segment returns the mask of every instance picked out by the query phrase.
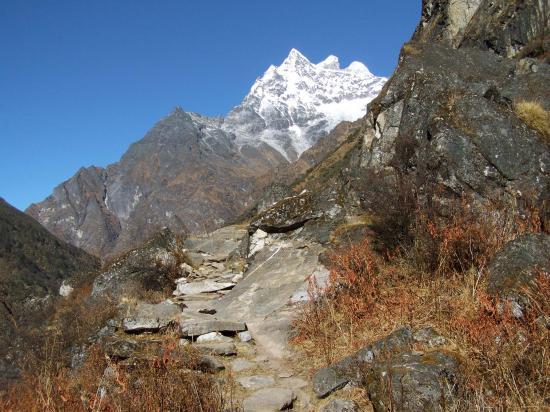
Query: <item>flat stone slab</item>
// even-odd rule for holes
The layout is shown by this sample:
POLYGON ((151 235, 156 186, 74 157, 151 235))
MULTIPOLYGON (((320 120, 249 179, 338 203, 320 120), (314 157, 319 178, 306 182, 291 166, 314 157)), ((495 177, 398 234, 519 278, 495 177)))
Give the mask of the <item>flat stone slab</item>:
POLYGON ((242 405, 244 412, 268 412, 279 411, 291 408, 296 396, 292 390, 283 388, 275 388, 270 388, 260 389, 244 400, 242 405))
POLYGON ((172 293, 176 296, 183 295, 196 295, 202 293, 214 292, 233 288, 235 284, 231 282, 217 282, 210 280, 204 280, 199 282, 179 283, 178 282, 176 290, 172 293))
POLYGON ((154 332, 166 327, 171 323, 176 321, 178 317, 182 312, 180 307, 170 302, 162 302, 158 304, 139 303, 134 307, 129 309, 127 315, 123 320, 123 330, 128 333, 154 332))
POLYGON ((213 332, 235 333, 247 330, 247 325, 243 322, 237 322, 218 320, 185 320, 180 323, 180 331, 183 337, 193 337, 207 334, 213 332))
POLYGON ((275 381, 273 377, 265 375, 254 375, 252 376, 242 377, 237 379, 237 382, 244 388, 248 390, 256 390, 264 388, 269 387, 275 384, 275 381))
POLYGON ((230 342, 223 343, 207 343, 197 344, 193 346, 202 353, 210 355, 225 356, 232 356, 237 354, 236 348, 234 344, 230 342))
POLYGON ((246 370, 251 369, 257 366, 257 364, 253 362, 249 361, 245 359, 238 358, 238 359, 233 360, 230 364, 231 369, 235 372, 240 372, 246 370))

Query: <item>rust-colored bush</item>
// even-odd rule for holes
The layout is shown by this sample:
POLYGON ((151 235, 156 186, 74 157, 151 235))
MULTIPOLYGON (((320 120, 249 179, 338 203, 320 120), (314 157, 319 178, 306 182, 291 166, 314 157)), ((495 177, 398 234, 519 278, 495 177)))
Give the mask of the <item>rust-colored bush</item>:
POLYGON ((108 359, 97 346, 92 348, 84 365, 76 371, 56 367, 49 362, 35 374, 28 374, 0 400, 0 409, 8 411, 181 411, 194 411, 215 412, 223 410, 233 411, 238 409, 238 405, 232 398, 233 386, 229 383, 221 384, 213 376, 194 370, 198 358, 196 353, 179 348, 175 340, 167 338, 160 355, 149 359, 142 359, 131 365, 116 364, 108 359))
POLYGON ((413 245, 383 257, 372 250, 368 241, 337 251, 330 256, 331 268, 329 285, 322 288, 312 283, 310 297, 294 324, 295 332, 293 343, 307 356, 309 367, 318 368, 327 365, 386 335, 398 327, 408 324, 415 328, 431 326, 448 338, 447 348, 462 355, 459 410, 542 410, 548 407, 550 362, 548 357, 550 346, 548 323, 550 319, 550 274, 539 274, 536 283, 524 291, 528 303, 523 319, 512 317, 510 302, 486 294, 487 263, 504 244, 522 233, 540 231, 543 227, 538 209, 519 204, 520 213, 503 213, 501 208, 489 205, 469 208, 470 200, 463 199, 452 207, 448 207, 446 219, 434 219, 425 214, 417 214, 411 231, 415 237, 413 245))

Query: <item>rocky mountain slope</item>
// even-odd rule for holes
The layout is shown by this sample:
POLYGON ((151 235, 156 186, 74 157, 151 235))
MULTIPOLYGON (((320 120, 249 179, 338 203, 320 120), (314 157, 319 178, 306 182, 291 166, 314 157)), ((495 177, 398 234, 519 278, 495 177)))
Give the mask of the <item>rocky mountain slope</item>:
POLYGON ((44 310, 51 305, 60 292, 60 287, 64 284, 76 283, 89 272, 99 268, 99 261, 85 252, 54 237, 36 221, 13 207, 0 198, 0 268, 0 379, 12 377, 17 371, 15 363, 17 352, 26 350, 19 339, 24 331, 40 325, 47 315, 44 310))
POLYGON ((269 174, 275 167, 288 164, 321 138, 342 120, 355 120, 365 114, 367 103, 379 93, 385 79, 373 76, 363 64, 354 61, 348 68, 340 69, 337 58, 333 56, 315 66, 296 50, 292 51, 280 67, 271 66, 262 78, 258 79, 241 105, 236 107, 225 119, 214 119, 177 109, 156 124, 143 139, 133 144, 118 162, 104 169, 95 167, 83 168, 74 176, 54 189, 54 193, 42 202, 30 206, 27 212, 57 236, 100 257, 123 251, 137 245, 163 227, 168 227, 179 233, 208 231, 237 216, 253 203, 253 193, 267 184, 274 177, 269 174))
MULTIPOLYGON (((194 367, 214 381, 228 369, 237 383, 232 395, 241 400, 244 411, 277 410, 390 410, 503 409, 511 405, 547 407, 547 361, 543 354, 548 351, 549 189, 550 136, 538 120, 550 119, 548 91, 550 70, 543 51, 525 53, 540 36, 538 15, 545 15, 544 3, 500 0, 463 2, 424 0, 422 20, 411 41, 402 48, 398 68, 362 120, 308 154, 315 160, 300 170, 306 173, 291 185, 272 185, 243 221, 203 235, 189 235, 183 240, 167 231, 108 265, 94 281, 91 300, 114 294, 117 312, 88 343, 100 345, 109 360, 97 376, 122 376, 141 362, 166 360, 166 352, 158 343, 171 332, 180 347, 196 349, 201 357, 194 367), (427 235, 437 245, 439 229, 445 234, 440 244, 456 248, 433 268, 411 258, 412 265, 385 266, 401 248, 405 260, 422 239, 413 219, 428 216, 427 235), (296 319, 322 337, 317 348, 313 340, 305 350, 325 359, 304 358, 290 341, 300 333, 296 319), (338 302, 351 313, 349 325, 344 324, 342 307, 330 305, 342 292, 348 300, 338 302), (517 108, 523 102, 535 102, 537 116, 528 116, 517 108), (472 227, 447 225, 467 216, 476 216, 472 227), (466 261, 472 266, 460 267, 462 254, 480 254, 484 259, 466 261), (349 244, 366 237, 374 249, 353 247, 349 244), (466 380, 482 365, 482 381, 466 380), (511 374, 514 392, 501 383, 511 374), (446 316, 458 315, 454 331, 446 316), (374 331, 377 312, 385 323, 374 331), (479 250, 489 240, 500 247, 479 250), (337 278, 339 264, 349 279, 337 278), (484 224, 493 221, 487 240, 484 224), (362 341, 364 331, 377 338, 362 341), (340 345, 345 352, 326 354, 340 345), (520 403, 506 403, 519 393, 520 403), (429 323, 437 322, 450 336, 429 323), (361 287, 369 293, 353 295, 361 287), (498 369, 501 365, 514 366, 511 370, 498 369), (517 52, 508 55, 511 44, 517 52), (445 263, 449 272, 439 272, 445 263)), ((105 400, 115 399, 127 382, 113 378, 102 386, 105 400)), ((77 359, 86 358, 89 345, 79 349, 77 359)), ((78 397, 92 399, 95 394, 80 392, 78 397)), ((442 251, 430 248, 428 259, 442 251)))

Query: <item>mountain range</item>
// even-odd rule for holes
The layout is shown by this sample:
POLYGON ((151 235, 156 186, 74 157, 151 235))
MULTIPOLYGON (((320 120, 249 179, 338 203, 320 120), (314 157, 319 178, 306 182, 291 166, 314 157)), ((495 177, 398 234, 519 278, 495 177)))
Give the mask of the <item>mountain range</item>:
POLYGON ((270 66, 262 77, 258 78, 243 101, 224 118, 212 118, 184 111, 178 107, 160 121, 139 141, 131 145, 119 161, 105 168, 95 167, 81 168, 73 177, 57 186, 51 195, 43 201, 32 205, 25 211, 58 237, 95 255, 103 257, 126 250, 139 244, 163 227, 168 227, 177 233, 210 231, 238 215, 254 203, 254 194, 273 179, 272 171, 296 161, 308 149, 343 121, 353 121, 365 116, 367 103, 378 95, 387 79, 375 76, 359 61, 341 69, 337 56, 331 56, 315 65, 297 50, 293 49, 280 66, 270 66))

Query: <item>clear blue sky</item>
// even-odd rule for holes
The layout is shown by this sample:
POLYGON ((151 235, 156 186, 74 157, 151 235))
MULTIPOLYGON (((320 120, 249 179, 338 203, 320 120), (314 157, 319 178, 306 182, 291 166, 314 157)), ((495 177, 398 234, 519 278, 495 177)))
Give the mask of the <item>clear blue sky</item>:
POLYGON ((224 115, 243 98, 254 81, 271 64, 279 64, 294 46, 316 63, 330 54, 338 55, 343 66, 354 60, 363 61, 374 74, 388 76, 393 72, 401 44, 409 39, 418 21, 421 7, 421 0, 282 0, 274 1, 250 0, 157 0, 0 0, 0 196, 21 209, 48 196, 54 187, 74 174, 79 167, 93 165, 104 166, 118 160, 131 143, 141 138, 152 125, 176 106, 207 115, 224 115))

